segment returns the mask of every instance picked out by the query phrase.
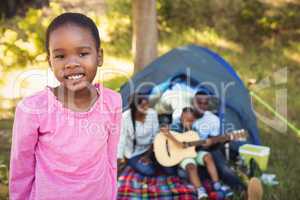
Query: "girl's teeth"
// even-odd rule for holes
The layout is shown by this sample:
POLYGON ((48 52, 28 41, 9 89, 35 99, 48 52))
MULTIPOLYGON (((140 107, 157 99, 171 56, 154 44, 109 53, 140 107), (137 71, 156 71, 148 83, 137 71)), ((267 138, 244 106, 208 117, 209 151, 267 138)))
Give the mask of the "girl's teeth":
POLYGON ((79 75, 75 75, 69 76, 66 78, 73 80, 79 79, 84 76, 81 74, 79 75))

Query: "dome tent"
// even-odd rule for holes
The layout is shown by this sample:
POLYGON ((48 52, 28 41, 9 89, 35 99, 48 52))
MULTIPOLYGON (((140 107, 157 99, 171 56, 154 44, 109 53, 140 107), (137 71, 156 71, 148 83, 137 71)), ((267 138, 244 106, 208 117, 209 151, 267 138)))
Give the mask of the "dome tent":
POLYGON ((256 118, 251 106, 251 102, 249 93, 247 89, 232 67, 221 57, 217 54, 206 48, 194 45, 189 45, 174 49, 163 55, 151 63, 143 70, 134 75, 129 81, 122 86, 120 90, 123 101, 123 110, 127 109, 130 94, 137 91, 150 94, 154 87, 178 76, 190 77, 192 84, 196 84, 194 80, 198 82, 196 87, 206 88, 211 93, 220 100, 219 116, 221 121, 221 132, 224 133, 228 130, 246 129, 250 135, 249 139, 251 143, 260 145, 259 132, 257 126, 256 118))

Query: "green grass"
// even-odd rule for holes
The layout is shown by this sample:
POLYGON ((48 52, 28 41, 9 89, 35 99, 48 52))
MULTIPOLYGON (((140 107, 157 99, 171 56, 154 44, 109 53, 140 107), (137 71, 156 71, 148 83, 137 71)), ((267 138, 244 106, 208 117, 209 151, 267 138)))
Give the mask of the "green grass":
POLYGON ((300 145, 299 138, 292 133, 279 133, 271 129, 263 131, 261 135, 262 141, 264 145, 271 147, 271 153, 268 172, 276 174, 279 181, 279 185, 274 187, 265 187, 265 194, 264 199, 269 200, 300 199, 299 185, 300 181, 300 177, 298 176, 300 172, 300 160, 298 159, 298 155, 300 151, 300 145))

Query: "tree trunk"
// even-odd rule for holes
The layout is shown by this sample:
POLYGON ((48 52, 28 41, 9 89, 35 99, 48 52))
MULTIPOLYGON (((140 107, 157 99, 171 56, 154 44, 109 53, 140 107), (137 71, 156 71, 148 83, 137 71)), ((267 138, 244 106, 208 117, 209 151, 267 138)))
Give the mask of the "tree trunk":
POLYGON ((157 57, 157 44, 158 38, 157 34, 156 11, 156 0, 132 0, 133 16, 133 37, 132 44, 134 59, 134 73, 142 69, 157 57))

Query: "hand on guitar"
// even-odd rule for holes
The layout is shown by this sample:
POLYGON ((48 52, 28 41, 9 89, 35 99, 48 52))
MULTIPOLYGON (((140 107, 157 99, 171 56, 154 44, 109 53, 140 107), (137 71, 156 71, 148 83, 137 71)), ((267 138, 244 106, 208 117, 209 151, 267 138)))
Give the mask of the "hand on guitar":
POLYGON ((161 126, 160 129, 161 132, 167 134, 168 134, 170 130, 168 126, 166 124, 165 126, 161 126))
POLYGON ((205 148, 208 148, 212 146, 214 143, 212 139, 211 138, 207 138, 209 139, 206 139, 204 144, 201 145, 205 148))
POLYGON ((175 139, 177 138, 173 138, 175 137, 171 134, 168 126, 162 126, 160 129, 161 132, 167 137, 174 141, 177 146, 181 148, 184 148, 188 147, 186 144, 177 140, 175 139))
POLYGON ((161 127, 160 128, 160 132, 162 132, 166 137, 170 138, 171 137, 170 134, 171 136, 170 130, 168 126, 163 126, 161 127))

